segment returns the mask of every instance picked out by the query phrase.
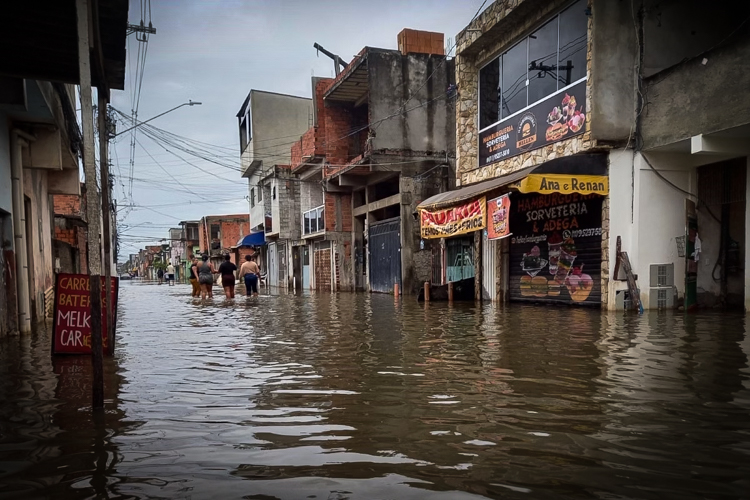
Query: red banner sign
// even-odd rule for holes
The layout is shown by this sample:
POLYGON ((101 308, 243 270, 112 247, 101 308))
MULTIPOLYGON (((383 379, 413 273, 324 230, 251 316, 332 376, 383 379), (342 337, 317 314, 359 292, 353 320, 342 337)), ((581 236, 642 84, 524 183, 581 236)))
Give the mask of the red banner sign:
MULTIPOLYGON (((81 274, 58 274, 56 279, 53 336, 53 354, 91 354, 91 310, 89 284, 90 286, 90 276, 81 274)), ((111 354, 106 335, 106 299, 105 278, 101 276, 102 286, 102 334, 103 346, 105 354, 111 354)), ((116 326, 116 317, 118 289, 118 278, 111 277, 111 302, 113 306, 113 321, 116 326)))
POLYGON ((510 208, 510 196, 507 194, 487 202, 488 223, 487 234, 489 240, 504 238, 511 235, 509 222, 510 208))
POLYGON ((486 221, 486 198, 482 197, 464 204, 441 210, 431 211, 424 209, 420 209, 421 232, 422 238, 441 238, 453 236, 484 229, 486 221))

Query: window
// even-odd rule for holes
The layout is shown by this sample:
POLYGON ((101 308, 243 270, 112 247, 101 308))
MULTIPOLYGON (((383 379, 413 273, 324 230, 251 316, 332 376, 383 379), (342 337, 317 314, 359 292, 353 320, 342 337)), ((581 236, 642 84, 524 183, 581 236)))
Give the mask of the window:
POLYGON ((276 186, 273 186, 272 189, 272 199, 275 200, 276 200, 276 186))
POLYGON ((260 184, 258 184, 258 202, 261 202, 263 198, 263 186, 260 184))
POLYGON ((483 105, 480 110, 480 128, 484 128, 497 122, 499 119, 498 94, 500 89, 500 60, 499 58, 486 65, 480 72, 480 96, 482 96, 482 101, 483 105))
POLYGON ((220 239, 220 224, 211 224, 211 238, 212 240, 216 239, 216 240, 220 239))
POLYGON ((500 110, 501 118, 504 118, 526 107, 528 103, 527 98, 527 39, 525 39, 503 54, 501 61, 502 66, 501 97, 501 103, 500 110))
POLYGON ((250 105, 248 101, 247 111, 244 116, 239 119, 239 129, 240 137, 241 151, 244 151, 251 140, 252 137, 251 132, 251 122, 250 105))
POLYGON ((304 235, 316 233, 325 229, 324 220, 324 206, 320 206, 307 211, 303 213, 303 226, 302 230, 304 235))
POLYGON ((538 29, 482 68, 479 74, 479 121, 481 130, 510 116, 583 78, 587 75, 586 58, 588 18, 586 14, 587 0, 580 0, 548 21, 538 29))
POLYGON ((256 203, 255 192, 255 188, 251 188, 250 199, 251 207, 254 207, 256 203))

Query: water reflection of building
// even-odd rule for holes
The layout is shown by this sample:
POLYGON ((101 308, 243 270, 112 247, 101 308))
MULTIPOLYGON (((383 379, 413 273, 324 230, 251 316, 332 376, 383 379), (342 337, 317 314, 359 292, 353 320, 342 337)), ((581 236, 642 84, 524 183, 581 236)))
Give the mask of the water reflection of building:
POLYGON ((101 498, 113 496, 120 453, 114 438, 123 431, 124 413, 120 407, 119 394, 122 379, 116 359, 106 357, 104 366, 105 396, 105 411, 94 415, 91 410, 92 390, 92 369, 91 358, 87 356, 59 356, 49 359, 49 333, 42 331, 24 337, 3 339, 0 351, 0 398, 3 402, 1 425, 4 443, 0 462, 11 456, 18 465, 0 480, 0 489, 7 492, 24 490, 27 498, 39 496, 61 498, 70 496, 73 490, 79 495, 101 498))

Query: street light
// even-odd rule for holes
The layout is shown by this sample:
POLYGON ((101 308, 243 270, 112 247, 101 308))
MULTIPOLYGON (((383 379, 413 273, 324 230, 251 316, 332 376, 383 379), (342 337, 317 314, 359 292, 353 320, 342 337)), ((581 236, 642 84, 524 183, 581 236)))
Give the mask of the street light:
POLYGON ((183 106, 187 106, 200 105, 203 103, 199 102, 195 102, 191 100, 187 102, 179 105, 142 122, 138 122, 133 126, 115 134, 111 137, 116 137, 135 128, 153 120, 157 118, 173 111, 183 106))

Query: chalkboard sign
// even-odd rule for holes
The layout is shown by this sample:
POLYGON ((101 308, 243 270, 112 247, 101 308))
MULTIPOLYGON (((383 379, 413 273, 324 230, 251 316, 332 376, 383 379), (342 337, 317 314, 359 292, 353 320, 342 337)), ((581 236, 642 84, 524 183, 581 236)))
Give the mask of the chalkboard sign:
MULTIPOLYGON (((58 274, 56 280, 54 309, 52 350, 53 354, 91 354, 91 314, 90 293, 89 289, 90 276, 82 274, 58 274)), ((102 275, 102 323, 103 349, 105 354, 112 354, 106 335, 106 298, 105 279, 102 275)), ((111 277, 111 301, 113 305, 113 321, 116 326, 116 317, 119 278, 111 277)))

